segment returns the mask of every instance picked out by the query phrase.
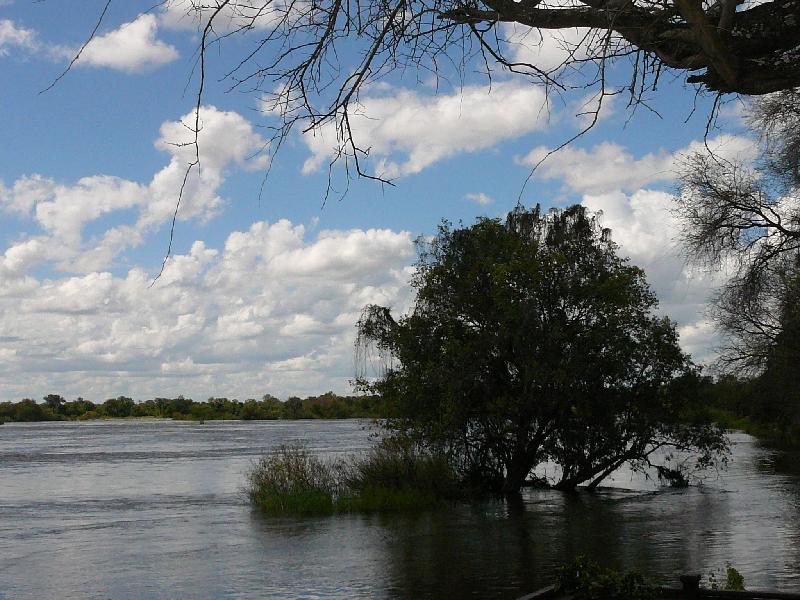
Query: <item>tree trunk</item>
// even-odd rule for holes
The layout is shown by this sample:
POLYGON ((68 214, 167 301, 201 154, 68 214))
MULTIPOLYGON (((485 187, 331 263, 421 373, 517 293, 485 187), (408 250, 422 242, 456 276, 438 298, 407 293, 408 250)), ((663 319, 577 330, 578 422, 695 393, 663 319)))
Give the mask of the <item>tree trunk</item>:
POLYGON ((532 459, 523 458, 514 460, 507 468, 502 490, 503 495, 515 495, 519 493, 529 475, 535 461, 532 459))

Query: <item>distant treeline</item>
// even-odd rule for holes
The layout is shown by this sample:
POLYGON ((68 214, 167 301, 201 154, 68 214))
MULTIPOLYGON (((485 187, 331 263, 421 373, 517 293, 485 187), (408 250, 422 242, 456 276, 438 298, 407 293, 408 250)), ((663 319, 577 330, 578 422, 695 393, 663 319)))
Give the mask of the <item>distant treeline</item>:
MULTIPOLYGON (((301 419, 381 418, 387 416, 385 404, 379 396, 340 396, 330 391, 319 396, 291 397, 284 401, 266 393, 261 400, 250 399, 242 400, 213 397, 201 402, 179 396, 175 398, 157 398, 141 402, 122 396, 97 403, 80 398, 70 402, 60 395, 50 394, 41 403, 28 398, 17 402, 0 402, 0 422, 21 422, 141 417, 169 418, 183 420, 210 420, 231 419, 254 420, 301 419)), ((708 408, 719 423, 727 428, 743 430, 776 445, 791 448, 800 448, 800 387, 782 390, 769 383, 775 383, 765 377, 751 379, 723 376, 715 381, 704 377, 702 404, 708 408)))
POLYGON ((373 418, 382 418, 381 401, 377 396, 340 396, 331 392, 318 396, 310 396, 304 399, 292 397, 284 401, 268 394, 264 395, 261 400, 249 399, 242 401, 234 399, 212 397, 200 403, 180 395, 176 398, 157 398, 137 403, 131 398, 123 396, 96 403, 80 398, 70 402, 60 395, 52 394, 45 397, 41 403, 30 399, 24 399, 18 402, 0 402, 0 422, 24 422, 66 420, 84 420, 108 418, 153 417, 186 420, 213 420, 230 419, 253 420, 373 418))

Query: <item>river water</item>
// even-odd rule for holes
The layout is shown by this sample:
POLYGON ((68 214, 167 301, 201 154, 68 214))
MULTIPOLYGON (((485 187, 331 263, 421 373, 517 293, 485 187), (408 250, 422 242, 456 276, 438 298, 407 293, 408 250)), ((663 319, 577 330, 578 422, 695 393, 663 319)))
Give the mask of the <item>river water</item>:
POLYGON ((519 505, 496 501, 415 515, 340 516, 319 518, 265 518, 251 510, 241 495, 244 473, 257 456, 281 443, 303 442, 312 450, 329 454, 359 452, 371 444, 369 423, 363 421, 229 422, 192 423, 145 420, 74 423, 7 424, 0 427, 0 599, 36 598, 514 598, 551 582, 553 567, 582 553, 609 564, 637 568, 673 584, 681 572, 709 572, 731 562, 744 576, 747 587, 800 591, 800 465, 797 457, 762 448, 749 435, 733 434, 734 453, 728 470, 695 488, 659 491, 639 476, 622 473, 611 482, 617 489, 575 494, 528 490, 519 505))

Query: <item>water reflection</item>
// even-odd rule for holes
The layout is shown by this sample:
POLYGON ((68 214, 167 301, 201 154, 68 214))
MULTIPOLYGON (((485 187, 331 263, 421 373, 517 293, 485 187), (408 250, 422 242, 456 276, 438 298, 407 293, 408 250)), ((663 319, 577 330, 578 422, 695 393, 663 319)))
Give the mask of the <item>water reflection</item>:
POLYGON ((254 457, 275 445, 301 439, 322 453, 358 452, 370 444, 369 431, 359 422, 205 423, 136 422, 5 425, 0 431, 0 598, 184 598, 448 598, 452 597, 511 598, 550 582, 554 567, 582 552, 607 564, 635 567, 671 581, 685 571, 707 572, 730 561, 744 574, 748 586, 800 590, 800 463, 793 457, 757 446, 751 438, 737 434, 730 470, 701 487, 654 492, 652 484, 630 473, 619 474, 614 484, 632 489, 606 489, 593 494, 527 490, 519 503, 488 502, 418 515, 344 516, 314 519, 265 519, 250 509, 239 494, 243 474, 254 457))

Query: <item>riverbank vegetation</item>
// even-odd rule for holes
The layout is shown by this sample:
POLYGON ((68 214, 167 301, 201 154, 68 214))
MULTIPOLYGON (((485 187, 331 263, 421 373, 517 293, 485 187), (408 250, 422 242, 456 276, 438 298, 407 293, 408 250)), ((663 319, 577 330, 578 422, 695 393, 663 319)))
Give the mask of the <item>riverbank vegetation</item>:
POLYGON ((705 386, 705 395, 711 416, 724 429, 742 431, 758 438, 767 445, 784 450, 800 450, 800 387, 769 379, 771 375, 767 372, 755 377, 738 377, 734 375, 723 375, 715 381, 707 380, 705 386))
POLYGON ((40 404, 31 399, 24 399, 18 402, 0 402, 0 422, 24 422, 143 417, 169 418, 179 420, 211 420, 232 419, 251 420, 377 418, 384 415, 382 400, 374 395, 341 396, 328 392, 319 396, 310 396, 303 399, 294 396, 282 401, 268 394, 263 396, 261 400, 249 399, 242 402, 234 399, 212 397, 201 403, 182 396, 175 398, 157 398, 137 403, 131 398, 123 396, 96 403, 80 398, 70 402, 60 395, 50 394, 40 404))

